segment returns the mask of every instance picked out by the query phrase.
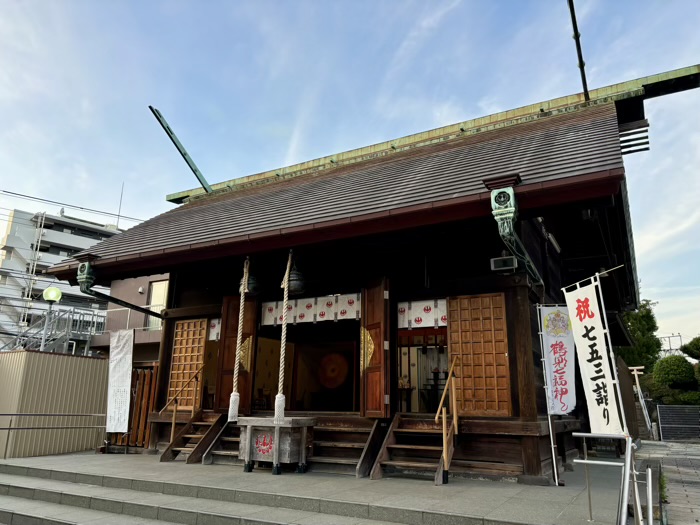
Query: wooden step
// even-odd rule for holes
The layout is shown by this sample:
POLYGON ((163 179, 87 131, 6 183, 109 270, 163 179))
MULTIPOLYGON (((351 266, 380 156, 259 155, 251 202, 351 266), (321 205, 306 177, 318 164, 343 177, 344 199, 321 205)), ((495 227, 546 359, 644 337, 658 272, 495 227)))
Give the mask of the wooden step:
POLYGON ((345 427, 323 426, 314 426, 314 432, 322 431, 331 432, 341 432, 364 433, 370 433, 372 428, 367 428, 363 427, 359 428, 345 427))
POLYGON ((212 451, 211 453, 212 455, 221 456, 225 456, 238 457, 239 455, 239 451, 223 450, 220 450, 216 451, 212 451))
POLYGON ((356 465, 360 459, 358 459, 335 457, 317 456, 313 456, 308 458, 309 462, 322 463, 339 464, 356 465))
POLYGON ((200 439, 205 435, 203 434, 185 434, 183 437, 191 439, 200 439))
POLYGON ((198 426, 209 426, 213 425, 214 421, 195 421, 197 422, 192 422, 193 425, 198 426))
POLYGON ((390 466, 407 469, 435 470, 438 468, 438 463, 418 462, 388 460, 379 462, 383 466, 390 466))
POLYGON ((240 437, 230 437, 222 436, 220 439, 220 441, 225 442, 240 442, 240 437))
POLYGON ((326 441, 313 441, 315 446, 323 447, 346 448, 355 448, 362 449, 365 447, 365 443, 342 442, 326 441))
POLYGON ((440 451, 444 450, 442 446, 418 445, 396 444, 388 444, 387 448, 395 449, 418 450, 440 451))
POLYGON ((430 428, 425 429, 405 428, 396 428, 393 433, 420 434, 442 434, 442 429, 428 429, 430 428))
POLYGON ((470 470, 478 470, 483 469, 495 471, 518 472, 523 472, 523 466, 516 464, 501 463, 481 461, 472 461, 453 459, 451 463, 451 467, 458 467, 470 470))
POLYGON ((193 447, 176 447, 171 450, 183 453, 189 453, 195 448, 193 447))

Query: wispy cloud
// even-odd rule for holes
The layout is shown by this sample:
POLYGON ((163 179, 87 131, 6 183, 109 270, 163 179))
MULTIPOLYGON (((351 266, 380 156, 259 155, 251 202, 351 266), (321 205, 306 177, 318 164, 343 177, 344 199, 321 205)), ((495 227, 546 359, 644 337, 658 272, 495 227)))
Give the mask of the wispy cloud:
POLYGON ((436 7, 431 3, 427 9, 421 14, 419 18, 399 45, 390 62, 387 71, 384 81, 386 83, 391 82, 397 74, 409 66, 412 60, 429 39, 433 33, 437 30, 447 15, 452 11, 459 6, 462 0, 452 0, 436 7))

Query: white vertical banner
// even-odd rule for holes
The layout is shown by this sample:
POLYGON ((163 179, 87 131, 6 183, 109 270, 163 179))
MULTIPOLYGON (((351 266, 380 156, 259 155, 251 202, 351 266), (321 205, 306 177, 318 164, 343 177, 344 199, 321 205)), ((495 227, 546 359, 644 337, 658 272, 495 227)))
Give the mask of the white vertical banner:
POLYGON ((106 432, 125 433, 129 431, 129 423, 131 392, 133 351, 134 330, 119 330, 110 334, 110 342, 108 389, 106 432))
POLYGON ((625 426, 622 421, 621 412, 616 399, 616 379, 611 370, 612 350, 609 346, 609 339, 603 325, 608 326, 599 298, 600 286, 596 276, 591 284, 577 288, 568 292, 564 289, 568 310, 571 314, 572 329, 577 350, 578 361, 587 402, 591 429, 591 433, 618 435, 625 435, 625 426))
POLYGON ((572 331, 572 326, 566 306, 545 306, 539 305, 540 313, 542 353, 545 370, 548 393, 548 414, 553 415, 567 415, 574 409, 576 404, 575 381, 575 368, 574 364, 575 354, 574 337, 572 331))

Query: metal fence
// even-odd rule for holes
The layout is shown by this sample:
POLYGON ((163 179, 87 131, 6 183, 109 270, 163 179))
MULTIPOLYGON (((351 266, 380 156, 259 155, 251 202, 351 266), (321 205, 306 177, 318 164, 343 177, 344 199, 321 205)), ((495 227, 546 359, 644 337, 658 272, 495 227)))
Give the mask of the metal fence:
POLYGON ((663 441, 696 439, 700 438, 700 406, 659 405, 657 407, 661 439, 663 441))

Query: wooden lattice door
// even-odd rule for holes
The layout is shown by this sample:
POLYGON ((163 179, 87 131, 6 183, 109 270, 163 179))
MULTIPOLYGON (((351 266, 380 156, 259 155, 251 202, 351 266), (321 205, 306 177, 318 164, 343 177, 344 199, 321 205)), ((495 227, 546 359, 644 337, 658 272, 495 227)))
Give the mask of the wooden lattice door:
POLYGON ((460 415, 469 416, 512 416, 512 411, 507 332, 504 294, 486 294, 482 295, 457 297, 448 299, 448 322, 450 363, 458 355, 458 360, 455 369, 457 402, 460 415))
POLYGON ((207 319, 199 319, 195 320, 176 321, 175 327, 168 393, 168 402, 177 394, 178 398, 178 409, 189 409, 200 406, 201 400, 202 374, 200 373, 198 380, 193 380, 186 384, 203 365, 208 323, 207 319), (177 392, 182 388, 182 392, 177 392))

